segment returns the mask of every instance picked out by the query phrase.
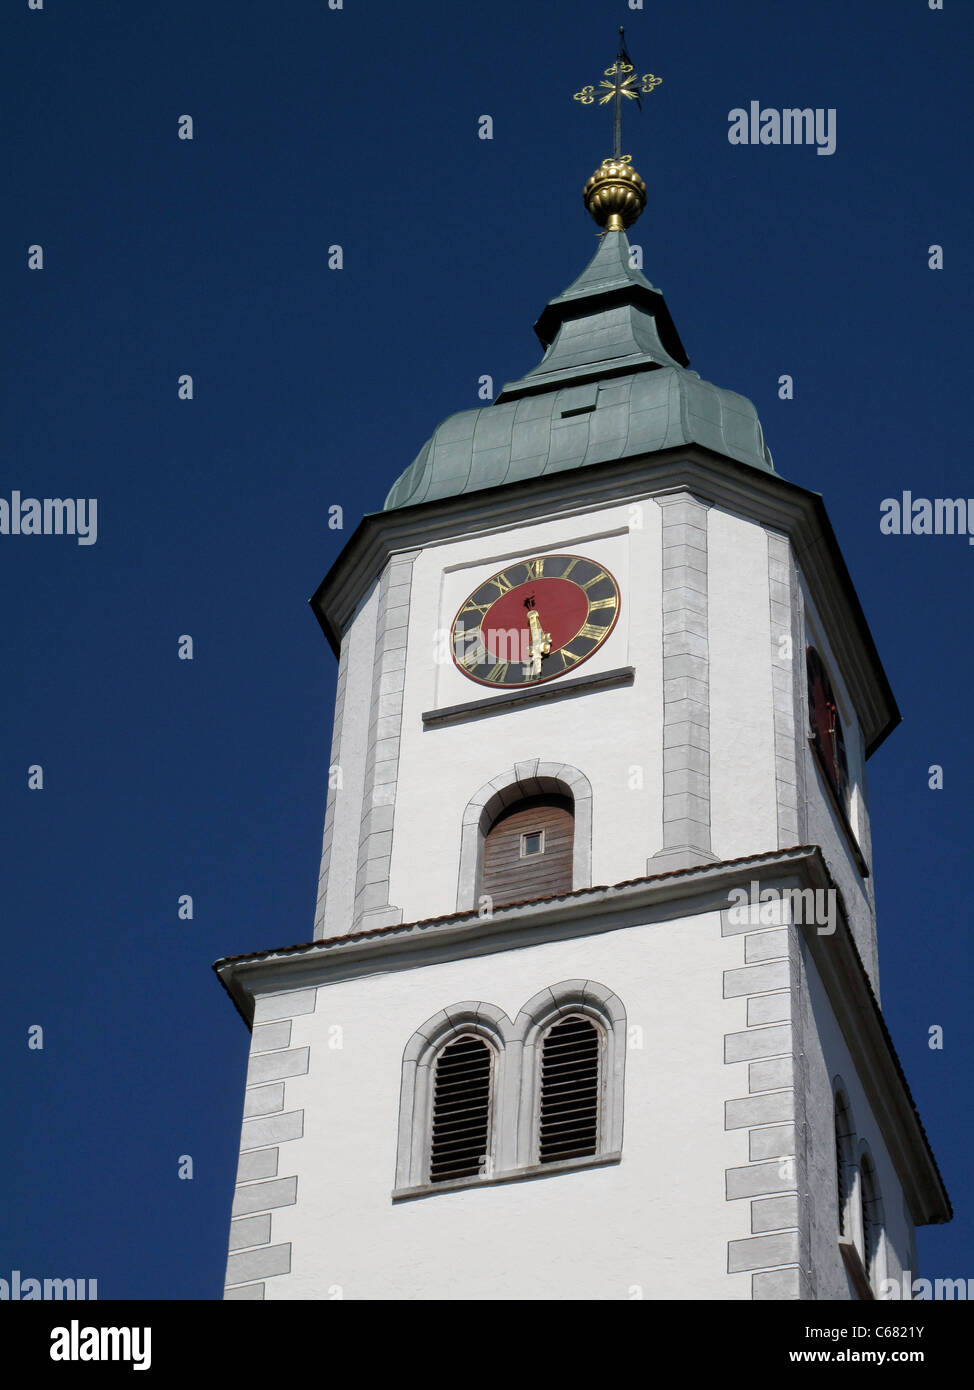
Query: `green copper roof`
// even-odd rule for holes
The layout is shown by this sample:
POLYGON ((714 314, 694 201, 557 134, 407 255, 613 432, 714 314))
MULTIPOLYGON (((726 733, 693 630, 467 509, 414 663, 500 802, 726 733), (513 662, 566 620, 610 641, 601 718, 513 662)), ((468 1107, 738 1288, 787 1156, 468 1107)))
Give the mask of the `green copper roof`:
POLYGON ((629 245, 624 232, 607 232, 587 269, 564 293, 549 302, 534 328, 546 351, 542 362, 518 381, 506 384, 493 404, 448 416, 388 493, 385 511, 607 461, 695 443, 766 472, 775 472, 754 406, 744 397, 705 382, 687 367, 688 359, 660 291, 630 265, 629 245))

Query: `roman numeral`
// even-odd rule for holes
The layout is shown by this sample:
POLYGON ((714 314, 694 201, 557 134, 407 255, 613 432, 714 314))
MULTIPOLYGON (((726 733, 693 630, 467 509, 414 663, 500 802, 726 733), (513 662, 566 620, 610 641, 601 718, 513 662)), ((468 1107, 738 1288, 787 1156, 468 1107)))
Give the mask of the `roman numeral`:
POLYGON ((587 581, 579 586, 585 590, 586 590, 608 577, 605 572, 600 570, 596 575, 587 581))
POLYGON ((503 682, 506 678, 510 663, 508 662, 498 662, 487 675, 486 679, 492 683, 503 682))
POLYGON ((590 602, 589 607, 590 612, 611 608, 615 608, 617 600, 615 595, 610 597, 596 600, 590 602))
POLYGON ((487 654, 486 649, 479 642, 459 660, 459 664, 466 670, 471 670, 486 660, 487 654))
POLYGON ((529 579, 538 579, 543 577, 544 565, 544 558, 537 558, 526 562, 527 573, 529 579))
POLYGON ((486 583, 495 585, 498 589, 500 594, 504 594, 510 591, 514 587, 503 573, 489 579, 486 583))
POLYGON ((574 568, 579 562, 577 557, 572 558, 560 577, 564 579, 568 578, 574 568))
POLYGON ((579 654, 573 652, 567 647, 561 647, 560 652, 566 667, 581 660, 579 654))
POLYGON ((493 604, 489 602, 478 604, 470 600, 464 606, 461 610, 460 616, 475 612, 483 616, 493 604))
POLYGON ((607 626, 593 624, 587 621, 579 630, 576 636, 598 640, 604 636, 607 630, 607 626))

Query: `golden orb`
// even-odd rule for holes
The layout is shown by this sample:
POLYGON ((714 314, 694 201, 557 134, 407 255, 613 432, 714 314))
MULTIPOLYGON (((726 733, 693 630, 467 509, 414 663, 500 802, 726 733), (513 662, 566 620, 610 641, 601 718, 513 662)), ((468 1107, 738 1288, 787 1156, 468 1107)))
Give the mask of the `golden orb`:
POLYGON ((597 224, 609 231, 622 231, 634 223, 645 208, 647 197, 645 182, 629 162, 629 156, 607 157, 586 184, 583 195, 586 208, 597 224))

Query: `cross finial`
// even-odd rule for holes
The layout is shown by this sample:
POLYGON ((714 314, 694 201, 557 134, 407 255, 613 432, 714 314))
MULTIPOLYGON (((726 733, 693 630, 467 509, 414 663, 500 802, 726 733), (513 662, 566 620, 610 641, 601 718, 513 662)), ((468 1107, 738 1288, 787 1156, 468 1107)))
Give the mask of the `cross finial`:
POLYGON ((616 159, 621 158, 621 107, 623 98, 635 99, 641 110, 640 93, 648 94, 661 84, 663 79, 651 73, 638 76, 625 48, 624 27, 619 28, 619 51, 615 63, 604 71, 604 76, 598 87, 586 86, 574 94, 574 99, 584 105, 591 105, 597 101, 600 106, 613 102, 613 154, 616 159))

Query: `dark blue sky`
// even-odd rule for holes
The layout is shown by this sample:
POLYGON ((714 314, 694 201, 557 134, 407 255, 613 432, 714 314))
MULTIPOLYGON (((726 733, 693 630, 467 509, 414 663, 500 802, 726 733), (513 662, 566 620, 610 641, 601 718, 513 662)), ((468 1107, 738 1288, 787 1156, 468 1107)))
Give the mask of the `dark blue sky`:
POLYGON ((970 496, 972 11, 958 0, 933 13, 925 0, 647 0, 645 13, 606 3, 427 5, 314 0, 100 0, 94 5, 8 0, 1 23, 6 197, 0 252, 4 312, 0 494, 97 497, 98 541, 0 535, 3 606, 2 914, 7 996, 0 1031, 7 1094, 0 1274, 98 1278, 101 1297, 219 1298, 242 1101, 248 1034, 208 967, 217 957, 305 940, 311 936, 336 664, 305 602, 364 512, 374 509, 444 415, 477 404, 477 378, 513 379, 540 358, 530 326, 546 301, 575 278, 597 245, 579 191, 608 148, 608 117, 570 99, 612 61, 620 21, 637 67, 665 76, 623 137, 650 189, 649 209, 631 236, 644 247, 645 274, 663 289, 695 370, 756 402, 779 473, 823 495, 904 717, 869 765, 884 1010, 958 1213, 952 1226, 919 1232, 922 1273, 973 1277, 970 1204, 972 784, 970 612, 974 551, 962 537, 881 536, 879 504, 886 496, 970 496), (749 104, 836 108, 837 151, 728 144, 728 111, 749 104), (44 245, 44 271, 27 271, 27 246, 44 245), (43 765, 44 791, 27 791, 27 765, 43 765), (195 400, 177 400, 179 374, 194 375, 195 400), (195 661, 176 660, 181 633, 194 636, 195 661), (180 893, 195 897, 194 921, 177 920, 180 893), (780 374, 794 375, 795 400, 777 399, 780 374), (195 1180, 177 1180, 179 1155, 193 1155, 195 1180), (31 1024, 44 1025, 44 1051, 27 1050, 31 1024), (944 270, 927 269, 930 244, 944 245, 944 270), (944 790, 927 789, 928 766, 944 766, 944 790), (332 504, 344 507, 345 532, 327 529, 332 504), (476 138, 480 114, 494 118, 493 141, 476 138), (182 113, 195 121, 193 142, 176 138, 182 113), (344 269, 326 268, 332 243, 344 246, 344 269), (943 1051, 926 1046, 931 1025, 944 1027, 943 1051))

